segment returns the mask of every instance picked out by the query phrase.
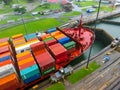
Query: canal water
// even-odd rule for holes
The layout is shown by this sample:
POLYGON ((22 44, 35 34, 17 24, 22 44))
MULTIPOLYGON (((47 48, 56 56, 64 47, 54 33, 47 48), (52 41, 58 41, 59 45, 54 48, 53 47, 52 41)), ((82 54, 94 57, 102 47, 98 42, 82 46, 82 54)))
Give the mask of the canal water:
MULTIPOLYGON (((104 30, 114 38, 120 36, 120 26, 118 25, 116 25, 108 24, 104 23, 101 22, 97 24, 97 28, 100 28, 104 30)), ((104 48, 107 47, 103 45, 101 41, 97 41, 97 39, 93 45, 91 56, 92 56, 99 52, 104 48)), ((71 65, 74 65, 88 58, 89 50, 87 50, 86 53, 85 53, 80 57, 72 62, 71 65)), ((120 22, 120 17, 115 18, 109 19, 110 20, 120 22)), ((92 28, 93 25, 94 24, 90 25, 92 28)))

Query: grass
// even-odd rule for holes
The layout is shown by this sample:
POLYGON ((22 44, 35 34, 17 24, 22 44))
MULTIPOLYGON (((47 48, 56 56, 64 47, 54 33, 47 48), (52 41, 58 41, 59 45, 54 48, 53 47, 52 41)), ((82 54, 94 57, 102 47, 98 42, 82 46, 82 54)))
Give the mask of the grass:
POLYGON ((3 8, 0 9, 0 14, 8 13, 13 11, 13 9, 9 6, 11 5, 4 5, 3 8))
MULTIPOLYGON (((60 25, 61 25, 61 23, 55 19, 53 18, 43 18, 45 19, 41 19, 36 21, 30 22, 25 24, 27 28, 27 33, 32 33, 38 31, 42 31, 46 30, 50 28, 56 27, 60 25)), ((9 37, 7 36, 11 37, 13 35, 21 33, 25 34, 24 27, 23 25, 18 25, 10 28, 4 29, 3 28, 0 32, 0 37, 9 37)))
POLYGON ((100 65, 95 62, 93 62, 89 64, 89 68, 88 69, 84 68, 81 69, 77 71, 69 76, 68 75, 68 80, 73 84, 82 79, 86 76, 90 74, 94 71, 100 67, 100 65))
POLYGON ((102 11, 106 11, 111 12, 114 10, 112 7, 108 6, 101 6, 100 10, 102 11))
POLYGON ((74 0, 74 3, 81 6, 81 7, 85 7, 94 5, 98 5, 98 3, 94 1, 87 1, 75 2, 74 0))
POLYGON ((56 83, 52 85, 49 87, 45 89, 47 90, 65 90, 65 88, 63 84, 61 83, 56 83))
POLYGON ((57 4, 49 4, 51 5, 47 8, 42 7, 44 6, 39 6, 32 11, 39 11, 52 10, 57 10, 61 9, 61 8, 60 4, 56 3, 57 4))
POLYGON ((67 17, 79 15, 82 13, 75 11, 71 11, 73 12, 68 12, 64 14, 63 15, 63 16, 67 16, 67 17))

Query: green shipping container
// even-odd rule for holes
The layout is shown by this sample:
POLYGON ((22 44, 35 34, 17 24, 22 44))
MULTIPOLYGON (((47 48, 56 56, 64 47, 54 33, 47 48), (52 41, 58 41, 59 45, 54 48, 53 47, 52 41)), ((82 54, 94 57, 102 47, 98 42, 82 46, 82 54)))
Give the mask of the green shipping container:
POLYGON ((42 71, 42 75, 45 75, 55 70, 55 67, 52 67, 44 71, 42 71))
POLYGON ((45 42, 55 39, 52 37, 50 37, 43 40, 45 42))
POLYGON ((69 42, 63 45, 67 50, 68 50, 75 47, 76 46, 76 42, 72 41, 69 42))

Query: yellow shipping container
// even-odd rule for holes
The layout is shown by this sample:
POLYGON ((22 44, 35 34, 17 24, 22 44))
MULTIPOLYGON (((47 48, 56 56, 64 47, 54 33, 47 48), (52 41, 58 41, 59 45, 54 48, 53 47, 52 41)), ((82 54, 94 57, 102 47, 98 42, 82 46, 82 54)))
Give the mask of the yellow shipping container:
POLYGON ((12 39, 18 38, 19 37, 23 37, 23 34, 18 34, 13 36, 12 35, 12 39))

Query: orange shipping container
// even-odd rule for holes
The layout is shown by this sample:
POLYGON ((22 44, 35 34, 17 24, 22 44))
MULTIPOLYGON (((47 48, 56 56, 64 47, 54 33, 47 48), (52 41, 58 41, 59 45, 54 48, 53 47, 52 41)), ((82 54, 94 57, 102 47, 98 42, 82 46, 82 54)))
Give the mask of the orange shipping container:
POLYGON ((10 60, 8 60, 1 62, 0 63, 0 67, 6 65, 6 64, 10 64, 13 63, 12 60, 8 59, 10 60))
POLYGON ((66 37, 64 34, 62 34, 54 36, 56 39, 60 39, 66 37))
POLYGON ((56 32, 52 32, 51 35, 53 36, 61 34, 61 32, 59 31, 54 31, 56 32))
POLYGON ((28 58, 27 58, 19 61, 18 64, 18 65, 22 65, 29 62, 34 61, 34 58, 32 57, 28 58))
POLYGON ((25 52, 17 54, 16 57, 19 58, 28 54, 32 54, 31 53, 30 51, 25 51, 25 52))
POLYGON ((7 53, 0 54, 0 57, 8 56, 12 54, 9 52, 5 52, 7 53))
POLYGON ((41 38, 43 40, 52 36, 49 34, 44 34, 46 35, 42 35, 41 38))
POLYGON ((18 61, 28 58, 33 56, 31 54, 27 54, 27 55, 17 58, 17 62, 18 61))
POLYGON ((18 34, 13 36, 12 35, 12 39, 19 38, 19 37, 23 37, 23 34, 18 34))
POLYGON ((9 45, 9 43, 7 42, 3 42, 5 43, 0 43, 0 47, 9 45))
POLYGON ((19 82, 15 73, 11 74, 5 77, 1 78, 0 79, 0 90, 7 90, 8 87, 10 90, 10 86, 14 85, 14 88, 15 86, 17 90, 19 83, 19 82))

